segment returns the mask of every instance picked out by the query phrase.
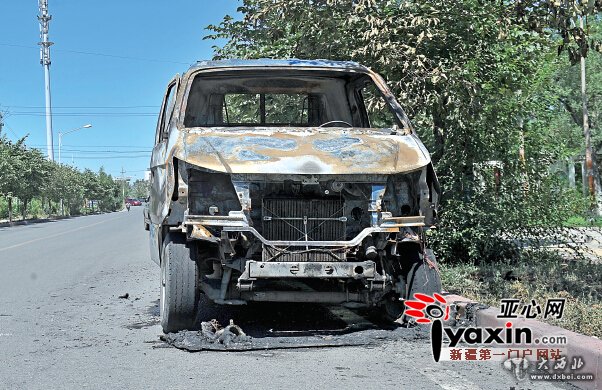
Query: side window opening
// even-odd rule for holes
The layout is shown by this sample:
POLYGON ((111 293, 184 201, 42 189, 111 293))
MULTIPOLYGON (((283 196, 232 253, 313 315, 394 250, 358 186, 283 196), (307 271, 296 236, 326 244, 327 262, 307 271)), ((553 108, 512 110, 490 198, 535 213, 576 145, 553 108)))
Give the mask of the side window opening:
POLYGON ((165 141, 168 137, 168 130, 169 123, 173 114, 176 88, 176 83, 172 83, 168 88, 166 95, 164 109, 161 115, 159 129, 159 136, 157 142, 165 141))
POLYGON ((374 128, 391 128, 398 123, 397 122, 393 113, 381 93, 376 87, 373 82, 368 82, 358 90, 360 98, 364 105, 369 123, 369 127, 374 128))

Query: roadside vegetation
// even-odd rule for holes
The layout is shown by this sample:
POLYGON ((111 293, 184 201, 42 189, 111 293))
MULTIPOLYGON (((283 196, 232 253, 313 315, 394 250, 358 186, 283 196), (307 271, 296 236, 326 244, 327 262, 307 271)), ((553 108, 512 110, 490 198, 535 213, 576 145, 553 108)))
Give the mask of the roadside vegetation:
POLYGON ((588 217, 584 215, 576 215, 568 218, 565 222, 565 226, 570 227, 598 227, 598 228, 602 227, 602 218, 598 217, 594 217, 592 216, 588 217))
POLYGON ((24 138, 12 143, 5 135, 0 133, 0 220, 12 220, 32 218, 45 218, 51 216, 61 216, 78 215, 96 212, 114 211, 120 209, 123 205, 121 184, 116 182, 101 168, 98 173, 87 169, 82 171, 70 166, 49 161, 39 150, 27 148, 24 138))
POLYGON ((528 304, 533 299, 542 307, 542 316, 547 298, 567 298, 563 319, 547 321, 552 324, 587 335, 602 337, 602 262, 587 262, 577 259, 569 260, 561 258, 557 254, 543 251, 536 253, 527 252, 515 259, 502 262, 476 265, 464 263, 452 264, 445 263, 441 264, 442 283, 448 291, 499 308, 501 298, 517 298, 528 304))
POLYGON ((582 161, 585 149, 581 100, 579 62, 582 55, 586 56, 589 117, 594 152, 602 149, 602 54, 602 2, 573 0, 560 2, 519 1, 487 2, 472 0, 415 1, 333 0, 275 2, 271 0, 243 0, 237 16, 225 16, 221 24, 208 26, 209 34, 204 39, 216 40, 215 58, 285 58, 351 60, 365 64, 384 76, 432 154, 442 189, 438 227, 429 237, 441 264, 445 288, 497 306, 501 298, 539 299, 566 296, 569 300, 564 326, 591 335, 602 336, 600 262, 591 263, 576 250, 571 261, 550 247, 550 242, 573 246, 567 226, 600 226, 590 198, 583 194, 579 169, 573 182, 569 177, 568 161, 582 161), (578 16, 587 16, 585 31, 579 28, 578 16))
POLYGON ((125 189, 126 193, 126 196, 133 198, 142 200, 149 197, 150 191, 150 182, 145 180, 138 179, 132 183, 125 189))

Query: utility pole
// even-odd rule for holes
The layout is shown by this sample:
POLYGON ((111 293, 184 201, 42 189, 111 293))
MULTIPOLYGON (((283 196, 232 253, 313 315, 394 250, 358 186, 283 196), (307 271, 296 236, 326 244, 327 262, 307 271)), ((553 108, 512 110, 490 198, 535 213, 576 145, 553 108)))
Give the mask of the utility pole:
POLYGON ((54 160, 53 138, 52 125, 51 95, 50 84, 50 66, 51 62, 50 55, 50 47, 53 43, 48 40, 49 23, 52 17, 48 12, 48 0, 38 0, 39 4, 39 13, 38 18, 40 25, 40 35, 41 41, 39 42, 40 48, 40 62, 44 68, 45 81, 46 120, 47 148, 48 159, 52 161, 54 160))
POLYGON ((124 200, 125 203, 125 178, 124 173, 125 175, 125 171, 122 165, 121 176, 122 174, 121 180, 122 178, 122 191, 123 195, 122 197, 124 200))

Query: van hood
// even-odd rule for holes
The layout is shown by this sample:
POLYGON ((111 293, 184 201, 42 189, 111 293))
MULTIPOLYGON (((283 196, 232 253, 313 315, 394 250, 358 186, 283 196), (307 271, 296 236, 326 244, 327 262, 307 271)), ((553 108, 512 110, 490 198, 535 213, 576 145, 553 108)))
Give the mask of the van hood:
POLYGON ((430 157, 421 141, 413 134, 406 135, 394 134, 391 129, 290 128, 282 129, 253 127, 255 128, 232 128, 186 129, 179 132, 177 143, 174 147, 174 156, 191 164, 218 172, 231 173, 300 174, 392 174, 416 170, 430 163, 430 157))

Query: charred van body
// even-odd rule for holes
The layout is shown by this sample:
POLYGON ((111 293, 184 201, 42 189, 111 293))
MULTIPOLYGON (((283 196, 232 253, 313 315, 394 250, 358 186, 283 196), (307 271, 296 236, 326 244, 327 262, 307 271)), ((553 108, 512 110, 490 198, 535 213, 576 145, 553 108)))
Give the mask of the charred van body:
POLYGON ((440 291, 440 281, 434 256, 426 244, 425 231, 435 223, 439 188, 429 155, 402 110, 380 76, 358 64, 349 62, 285 60, 229 60, 200 62, 170 82, 162 106, 151 163, 151 196, 144 223, 150 231, 151 258, 161 266, 161 311, 164 332, 190 328, 200 312, 200 293, 221 304, 244 304, 250 301, 319 302, 380 308, 385 316, 393 320, 403 315, 403 301, 416 292, 430 293, 440 291))

